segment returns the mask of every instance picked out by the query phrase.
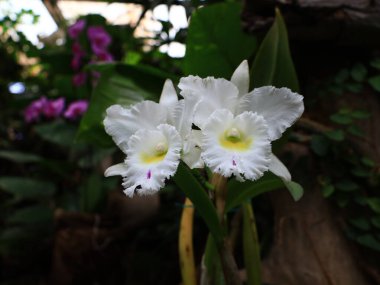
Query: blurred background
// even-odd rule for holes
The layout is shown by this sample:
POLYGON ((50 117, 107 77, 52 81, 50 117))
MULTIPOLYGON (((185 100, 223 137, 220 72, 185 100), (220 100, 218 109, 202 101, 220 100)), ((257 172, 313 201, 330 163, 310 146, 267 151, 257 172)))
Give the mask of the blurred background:
MULTIPOLYGON (((157 284, 181 284, 178 257, 178 232, 184 194, 170 181, 158 195, 129 199, 122 192, 121 179, 103 177, 104 169, 125 158, 105 133, 101 124, 104 108, 112 104, 117 96, 125 106, 144 99, 158 100, 165 79, 170 78, 177 83, 180 77, 191 74, 229 78, 242 59, 248 59, 251 67, 257 54, 266 53, 268 60, 263 67, 273 68, 272 85, 296 88, 305 98, 305 114, 282 141, 274 144, 274 150, 290 169, 294 179, 304 187, 304 197, 296 203, 284 189, 261 195, 253 200, 261 244, 263 281, 273 285, 380 284, 380 1, 321 1, 246 0, 242 1, 195 0, 74 1, 63 0, 0 0, 0 284, 157 284), (281 9, 287 30, 271 34, 270 45, 263 41, 274 21, 274 7, 281 9), (291 87, 287 85, 290 68, 298 75, 291 87)), ((207 229, 200 217, 195 215, 194 242, 196 263, 199 269, 207 235, 207 229)), ((238 266, 242 264, 241 238, 238 234, 236 242, 238 266)), ((229 214, 239 226, 239 211, 235 210, 229 214)), ((244 268, 240 268, 244 279, 244 268)))

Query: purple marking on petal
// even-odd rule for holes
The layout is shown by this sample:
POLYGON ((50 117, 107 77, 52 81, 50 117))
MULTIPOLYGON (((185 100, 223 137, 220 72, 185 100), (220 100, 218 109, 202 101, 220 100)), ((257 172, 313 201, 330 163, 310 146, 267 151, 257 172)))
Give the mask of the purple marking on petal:
POLYGON ((148 170, 147 175, 147 179, 150 179, 151 177, 151 170, 148 170))
POLYGON ((233 158, 232 162, 233 166, 236 166, 236 162, 233 158))

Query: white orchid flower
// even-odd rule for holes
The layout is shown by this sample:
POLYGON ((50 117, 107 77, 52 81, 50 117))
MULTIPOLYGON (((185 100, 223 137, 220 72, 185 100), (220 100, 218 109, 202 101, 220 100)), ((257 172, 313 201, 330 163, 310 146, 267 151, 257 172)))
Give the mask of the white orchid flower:
POLYGON ((285 180, 290 181, 291 177, 289 171, 271 151, 270 142, 279 138, 285 130, 289 127, 300 117, 304 110, 303 97, 287 88, 277 88, 270 86, 261 87, 249 92, 249 70, 247 61, 243 61, 233 74, 230 82, 224 79, 209 77, 203 79, 197 76, 189 76, 181 79, 179 85, 182 95, 185 99, 194 98, 197 102, 194 109, 194 124, 200 128, 203 134, 202 157, 206 164, 214 171, 228 177, 234 174, 237 178, 254 180, 260 177, 268 169, 275 174, 285 180))
POLYGON ((104 122, 105 130, 113 139, 118 146, 127 156, 124 162, 110 167, 105 171, 105 176, 122 175, 125 195, 132 196, 136 192, 140 194, 151 194, 156 192, 164 186, 166 180, 175 174, 182 154, 183 159, 191 167, 197 167, 201 166, 200 152, 196 147, 191 130, 192 118, 192 103, 184 104, 185 99, 179 101, 174 87, 171 81, 166 80, 159 103, 151 101, 144 101, 127 108, 117 105, 110 106, 106 111, 104 122))

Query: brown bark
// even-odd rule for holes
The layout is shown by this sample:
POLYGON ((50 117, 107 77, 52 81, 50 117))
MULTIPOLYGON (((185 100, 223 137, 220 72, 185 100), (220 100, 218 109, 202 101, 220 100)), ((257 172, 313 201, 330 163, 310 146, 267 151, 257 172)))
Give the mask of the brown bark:
MULTIPOLYGON (((315 179, 311 179, 305 189, 304 197, 298 202, 294 202, 286 191, 275 192, 271 197, 275 213, 275 232, 274 245, 269 256, 263 262, 263 280, 267 283, 273 285, 363 285, 368 284, 359 268, 348 242, 342 232, 336 219, 337 215, 333 214, 326 200, 322 196, 315 179)), ((297 145, 295 151, 303 153, 303 159, 310 155, 307 149, 297 145)))

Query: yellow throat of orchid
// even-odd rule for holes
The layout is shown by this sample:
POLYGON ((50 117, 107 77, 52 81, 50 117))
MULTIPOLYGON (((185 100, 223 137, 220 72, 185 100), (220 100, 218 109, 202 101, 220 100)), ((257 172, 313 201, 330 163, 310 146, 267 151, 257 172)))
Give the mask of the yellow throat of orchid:
POLYGON ((252 138, 244 136, 237 128, 232 127, 224 132, 220 137, 219 139, 221 146, 222 146, 227 149, 238 151, 245 151, 250 148, 252 142, 252 138))
POLYGON ((162 161, 165 157, 168 150, 168 147, 166 143, 162 142, 161 142, 157 144, 156 145, 152 151, 143 153, 141 155, 141 159, 143 163, 149 164, 156 163, 162 161))

